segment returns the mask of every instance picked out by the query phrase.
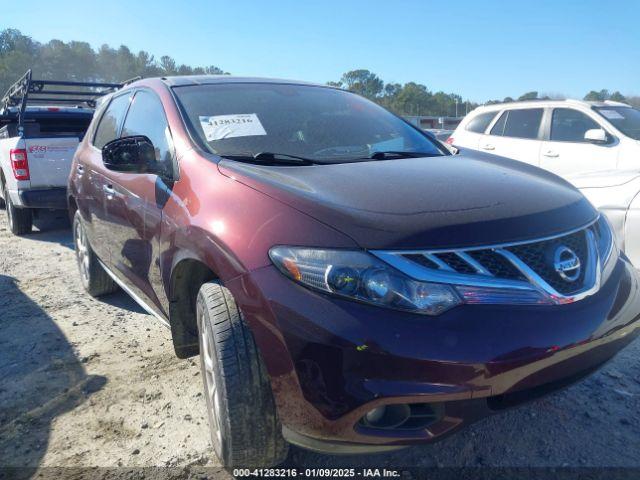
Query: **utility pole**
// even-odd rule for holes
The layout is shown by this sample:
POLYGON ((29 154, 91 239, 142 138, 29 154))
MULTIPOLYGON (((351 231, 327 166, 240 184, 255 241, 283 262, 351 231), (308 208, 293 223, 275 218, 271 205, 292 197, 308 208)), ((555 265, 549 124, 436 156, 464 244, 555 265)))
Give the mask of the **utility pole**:
POLYGON ((458 115, 458 100, 456 97, 455 102, 455 116, 457 119, 458 115))

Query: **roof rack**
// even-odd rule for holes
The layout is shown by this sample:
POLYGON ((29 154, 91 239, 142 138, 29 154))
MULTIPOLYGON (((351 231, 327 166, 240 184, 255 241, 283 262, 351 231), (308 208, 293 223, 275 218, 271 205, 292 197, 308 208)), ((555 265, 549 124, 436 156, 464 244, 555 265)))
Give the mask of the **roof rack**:
POLYGON ((67 104, 65 105, 80 107, 85 105, 90 108, 95 108, 97 98, 113 92, 142 77, 136 77, 121 83, 87 82, 44 80, 33 80, 31 68, 19 80, 10 87, 0 101, 0 114, 9 114, 9 107, 17 107, 18 125, 22 126, 27 105, 67 104))

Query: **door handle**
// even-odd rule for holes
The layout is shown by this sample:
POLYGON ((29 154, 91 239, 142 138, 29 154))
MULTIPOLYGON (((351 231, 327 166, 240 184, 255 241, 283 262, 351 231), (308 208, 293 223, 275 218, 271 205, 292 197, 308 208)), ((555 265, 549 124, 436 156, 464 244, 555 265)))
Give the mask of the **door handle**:
POLYGON ((559 155, 558 153, 551 150, 549 150, 545 152, 544 151, 543 156, 551 158, 555 158, 560 156, 559 155))
POLYGON ((108 199, 112 199, 115 194, 115 191, 112 185, 108 184, 110 185, 105 185, 103 186, 103 190, 105 193, 108 199))
POLYGON ((495 148, 495 146, 491 144, 486 144, 482 146, 483 149, 488 150, 494 150, 495 148))

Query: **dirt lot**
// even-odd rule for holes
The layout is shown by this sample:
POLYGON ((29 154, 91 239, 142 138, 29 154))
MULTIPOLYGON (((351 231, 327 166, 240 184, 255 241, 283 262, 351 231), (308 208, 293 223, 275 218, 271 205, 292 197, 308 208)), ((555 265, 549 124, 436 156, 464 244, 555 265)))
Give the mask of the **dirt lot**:
MULTIPOLYGON (((62 219, 45 219, 42 230, 20 239, 8 233, 4 212, 0 212, 0 429, 0 467, 56 467, 217 466, 208 439, 206 413, 197 361, 174 358, 169 331, 140 309, 122 292, 96 301, 83 292, 76 270, 70 232, 62 219)), ((640 467, 640 342, 635 342, 602 370, 580 384, 532 404, 483 421, 460 433, 434 445, 414 447, 391 454, 333 458, 293 448, 287 464, 298 467, 339 466, 405 467, 426 466, 523 466, 601 466, 640 467)))

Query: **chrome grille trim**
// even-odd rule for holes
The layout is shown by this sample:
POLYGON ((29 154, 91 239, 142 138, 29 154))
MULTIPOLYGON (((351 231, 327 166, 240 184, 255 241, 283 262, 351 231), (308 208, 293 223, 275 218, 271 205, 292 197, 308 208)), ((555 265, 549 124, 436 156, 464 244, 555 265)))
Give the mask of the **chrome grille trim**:
MULTIPOLYGON (((420 281, 439 283, 468 287, 491 288, 516 291, 532 291, 540 293, 551 303, 558 304, 571 303, 596 293, 600 288, 603 266, 594 230, 595 220, 584 227, 550 237, 520 242, 489 246, 454 249, 436 249, 425 251, 371 251, 372 254, 409 276, 420 281), (586 249, 582 259, 584 270, 581 280, 577 282, 575 290, 566 289, 569 293, 561 293, 548 282, 558 282, 545 271, 540 271, 539 262, 536 263, 538 272, 521 258, 515 252, 510 250, 511 247, 532 245, 530 250, 537 248, 539 252, 544 248, 541 244, 554 240, 562 241, 565 236, 569 242, 572 235, 575 240, 577 234, 586 249), (496 271, 495 262, 488 267, 469 254, 469 252, 487 251, 489 256, 499 256, 512 267, 512 272, 496 271), (444 253, 455 254, 463 263, 465 272, 474 271, 477 273, 462 273, 437 256, 444 253), (408 255, 421 255, 439 268, 422 265, 406 257, 408 255), (492 275, 490 267, 499 274, 503 273, 503 277, 492 275)), ((485 263, 486 255, 479 258, 485 263)), ((543 258, 542 253, 536 258, 543 258)), ((454 262, 454 266, 461 267, 454 262)))
POLYGON ((455 270, 437 256, 437 255, 429 253, 421 253, 423 257, 437 265, 438 265, 439 269, 442 270, 446 271, 455 272, 455 270))
POLYGON ((462 251, 455 251, 456 255, 462 260, 468 264, 475 269, 477 273, 482 275, 493 276, 493 275, 490 271, 468 254, 462 251))

